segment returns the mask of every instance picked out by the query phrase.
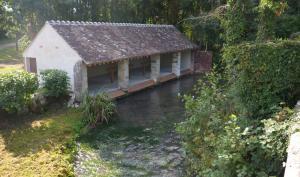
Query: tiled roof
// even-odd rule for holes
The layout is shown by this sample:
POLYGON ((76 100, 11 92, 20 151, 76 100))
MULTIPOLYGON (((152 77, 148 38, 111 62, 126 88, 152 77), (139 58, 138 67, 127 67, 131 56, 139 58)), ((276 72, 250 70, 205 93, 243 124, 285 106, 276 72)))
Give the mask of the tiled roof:
POLYGON ((153 55, 154 54, 165 53, 197 48, 197 46, 189 41, 189 40, 172 25, 135 24, 131 23, 112 23, 92 22, 48 21, 47 23, 51 25, 66 41, 72 48, 76 50, 83 59, 86 64, 90 64, 101 63, 120 60, 130 58, 134 58, 153 55))

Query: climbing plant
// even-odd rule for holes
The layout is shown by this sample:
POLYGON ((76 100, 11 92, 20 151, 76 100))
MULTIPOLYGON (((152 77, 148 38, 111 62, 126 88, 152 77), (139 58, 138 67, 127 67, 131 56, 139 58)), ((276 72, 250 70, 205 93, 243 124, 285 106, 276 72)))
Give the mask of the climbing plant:
POLYGON ((234 97, 236 103, 236 107, 248 117, 255 118, 260 118, 273 112, 278 104, 283 101, 287 103, 291 106, 296 103, 294 102, 300 98, 300 84, 299 80, 300 74, 300 41, 291 41, 287 40, 285 41, 278 41, 266 43, 243 44, 235 46, 227 47, 224 49, 223 60, 227 67, 228 75, 228 79, 231 85, 231 93, 234 97))

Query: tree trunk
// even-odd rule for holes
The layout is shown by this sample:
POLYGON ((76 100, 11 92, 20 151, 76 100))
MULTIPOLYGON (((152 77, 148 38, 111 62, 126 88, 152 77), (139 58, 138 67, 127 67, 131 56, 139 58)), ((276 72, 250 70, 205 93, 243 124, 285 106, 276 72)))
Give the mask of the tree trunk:
POLYGON ((20 37, 16 36, 15 43, 16 51, 19 51, 19 46, 18 42, 19 38, 20 37))

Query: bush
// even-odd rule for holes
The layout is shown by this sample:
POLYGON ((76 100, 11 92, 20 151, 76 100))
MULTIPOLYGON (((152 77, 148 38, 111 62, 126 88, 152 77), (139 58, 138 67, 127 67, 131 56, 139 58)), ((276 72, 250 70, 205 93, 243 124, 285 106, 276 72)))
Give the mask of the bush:
POLYGON ((96 124, 100 123, 108 123, 109 121, 112 117, 115 112, 116 107, 114 103, 110 100, 108 96, 104 94, 100 94, 95 96, 94 97, 86 95, 83 102, 82 106, 83 116, 83 124, 87 126, 96 126, 96 124))
POLYGON ((291 34, 295 33, 300 31, 300 15, 285 15, 278 17, 276 20, 275 33, 277 37, 284 38, 289 38, 291 34))
POLYGON ((28 36, 26 35, 24 35, 24 36, 20 38, 18 42, 19 42, 20 52, 23 52, 27 49, 31 42, 28 36))
POLYGON ((41 72, 41 77, 43 81, 43 84, 44 94, 49 97, 59 98, 60 97, 65 97, 69 95, 70 82, 70 78, 68 77, 67 72, 61 70, 53 69, 49 69, 41 72))
POLYGON ((217 137, 215 142, 216 146, 212 149, 214 156, 210 166, 206 170, 202 171, 203 176, 213 176, 218 177, 222 176, 226 177, 231 176, 260 176, 264 177, 273 176, 282 176, 284 169, 283 162, 286 160, 287 154, 286 150, 288 146, 288 142, 290 134, 288 130, 293 126, 293 122, 291 118, 292 111, 288 108, 285 108, 270 118, 257 123, 245 128, 240 126, 238 119, 235 115, 231 115, 229 121, 226 122, 224 128, 224 132, 217 137))
POLYGON ((225 177, 232 176, 278 176, 282 175, 284 168, 282 165, 286 158, 286 151, 290 133, 289 129, 296 123, 291 118, 291 111, 287 108, 281 108, 282 102, 286 102, 290 106, 294 106, 295 101, 299 99, 300 83, 299 84, 300 72, 300 49, 299 51, 300 42, 294 41, 278 41, 274 43, 243 44, 235 46, 229 46, 225 48, 223 55, 224 73, 223 75, 213 72, 200 81, 197 85, 194 95, 185 95, 184 97, 187 120, 177 125, 177 131, 182 135, 188 158, 190 175, 195 176, 225 177))
POLYGON ((194 95, 185 95, 184 97, 187 120, 177 125, 177 131, 181 134, 184 141, 183 145, 186 150, 190 176, 208 176, 212 177, 247 176, 280 176, 285 168, 282 165, 287 156, 286 152, 289 137, 292 132, 288 130, 300 120, 292 120, 292 111, 288 108, 278 108, 276 113, 269 118, 258 121, 254 119, 246 119, 240 116, 233 98, 234 95, 227 94, 231 85, 227 82, 224 82, 224 77, 213 72, 206 77, 204 81, 198 81, 194 95))
POLYGON ((0 108, 3 109, 8 112, 17 112, 23 110, 28 104, 30 100, 31 95, 37 90, 38 86, 38 81, 36 75, 23 71, 13 71, 15 72, 10 72, 0 73, 0 108))
MULTIPOLYGON (((227 86, 223 82, 222 75, 213 72, 204 78, 198 81, 198 83, 195 88, 193 95, 185 95, 184 97, 187 120, 177 125, 177 131, 181 134, 184 141, 184 147, 186 150, 188 157, 189 171, 192 173, 202 174, 206 169, 212 167, 212 161, 215 157, 214 150, 217 145, 216 142, 218 136, 222 134, 224 125, 228 116, 232 114, 233 106, 230 99, 227 97, 229 96, 223 93, 227 86)), ((189 174, 189 176, 197 176, 194 174, 189 174)))
POLYGON ((300 94, 300 42, 296 41, 284 40, 285 41, 280 41, 265 43, 247 44, 243 44, 235 46, 226 47, 224 50, 223 59, 226 64, 228 73, 228 79, 231 86, 231 93, 235 100, 236 106, 240 112, 244 112, 245 116, 253 118, 263 118, 275 112, 278 109, 275 109, 280 102, 287 102, 289 106, 293 106, 299 98, 300 94))

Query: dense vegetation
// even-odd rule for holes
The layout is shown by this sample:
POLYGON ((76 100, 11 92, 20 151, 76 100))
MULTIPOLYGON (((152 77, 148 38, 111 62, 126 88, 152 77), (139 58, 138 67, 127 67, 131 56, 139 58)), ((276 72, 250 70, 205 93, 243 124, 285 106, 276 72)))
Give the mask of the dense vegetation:
POLYGON ((275 108, 281 102, 286 102, 289 106, 293 106, 296 102, 300 95, 300 84, 299 80, 300 72, 300 41, 282 40, 284 41, 278 41, 262 43, 244 44, 235 46, 225 47, 223 54, 223 58, 227 68, 226 69, 228 77, 228 82, 231 83, 231 95, 234 94, 236 107, 239 107, 239 112, 243 113, 245 116, 253 118, 261 118, 260 116, 268 115, 273 112, 272 108, 275 108))
POLYGON ((97 124, 108 123, 115 112, 115 103, 111 102, 108 96, 102 93, 95 96, 91 96, 87 95, 85 96, 81 107, 82 107, 83 117, 84 115, 83 123, 84 125, 89 126, 95 127, 97 124))
POLYGON ((43 82, 43 86, 42 87, 45 95, 49 97, 60 98, 65 97, 69 95, 70 85, 70 79, 67 73, 67 72, 61 70, 53 69, 48 69, 41 72, 41 77, 43 82))
POLYGON ((189 159, 191 164, 192 171, 203 176, 265 176, 272 175, 279 176, 282 172, 283 168, 282 163, 285 161, 290 127, 295 123, 290 116, 292 112, 287 106, 293 106, 299 97, 299 93, 300 87, 298 79, 300 75, 299 71, 300 65, 299 55, 300 43, 296 41, 278 41, 275 43, 265 43, 243 44, 227 47, 224 51, 223 56, 224 62, 227 66, 226 71, 223 75, 214 73, 208 75, 206 81, 200 81, 196 88, 196 94, 184 97, 188 120, 178 126, 179 132, 184 136, 186 148, 191 155, 189 159))
POLYGON ((300 122, 292 116, 293 112, 291 109, 300 98, 300 84, 299 80, 300 74, 300 41, 287 39, 293 33, 299 32, 299 26, 294 28, 297 23, 295 19, 299 19, 299 15, 291 5, 292 1, 287 2, 263 0, 256 5, 247 0, 241 1, 228 1, 228 8, 220 22, 223 32, 220 38, 224 40, 220 62, 215 71, 209 74, 195 86, 195 94, 184 96, 187 120, 176 127, 184 139, 184 145, 187 152, 191 175, 204 176, 226 177, 231 176, 282 176, 284 171, 283 163, 286 159, 286 153, 289 137, 291 133, 292 126, 300 122), (253 24, 254 19, 258 21, 258 25, 253 24), (289 22, 295 24, 290 26, 289 22), (278 38, 286 38, 284 40, 278 38))
MULTIPOLYGON (((178 28, 187 32, 191 35, 195 32, 189 30, 195 25, 190 25, 189 20, 200 15, 208 12, 219 6, 224 5, 225 0, 212 1, 202 0, 143 0, 139 1, 135 0, 116 1, 112 0, 74 0, 62 1, 44 0, 40 1, 32 0, 0 0, 0 31, 2 36, 7 36, 18 39, 22 38, 22 45, 27 43, 25 39, 32 40, 39 30, 44 24, 46 20, 62 20, 85 21, 123 22, 140 23, 169 24, 176 25, 178 28), (25 35, 28 37, 21 37, 25 35)), ((212 36, 207 33, 209 36, 205 37, 194 35, 196 36, 195 41, 199 41, 206 40, 212 36)))
POLYGON ((16 72, 10 72, 0 73, 0 109, 4 109, 8 112, 16 112, 24 110, 29 103, 31 99, 31 95, 36 91, 38 87, 38 83, 37 76, 33 74, 28 73, 24 71, 20 71, 16 72))

